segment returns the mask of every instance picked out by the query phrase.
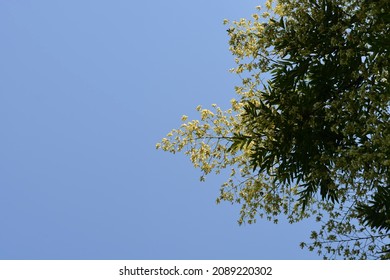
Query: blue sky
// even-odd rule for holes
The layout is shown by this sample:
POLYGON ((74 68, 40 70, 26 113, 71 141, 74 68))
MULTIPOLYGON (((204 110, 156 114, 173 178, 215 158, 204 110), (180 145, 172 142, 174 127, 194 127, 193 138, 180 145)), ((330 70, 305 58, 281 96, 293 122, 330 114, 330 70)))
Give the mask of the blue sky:
POLYGON ((215 200, 224 177, 209 177, 204 184, 199 181, 199 173, 183 155, 173 155, 155 150, 155 144, 173 128, 179 126, 181 114, 196 117, 195 107, 200 104, 207 108, 212 102, 225 107, 234 96, 234 86, 240 81, 227 70, 235 65, 228 48, 228 39, 222 19, 237 19, 250 16, 259 2, 251 0, 195 1, 169 0, 165 1, 39 0, 0 1, 0 224, 0 259, 317 259, 318 255, 299 249, 299 242, 307 239, 313 225, 307 222, 295 226, 284 222, 276 225, 261 220, 255 225, 237 226, 239 207, 226 204, 216 205, 215 200))

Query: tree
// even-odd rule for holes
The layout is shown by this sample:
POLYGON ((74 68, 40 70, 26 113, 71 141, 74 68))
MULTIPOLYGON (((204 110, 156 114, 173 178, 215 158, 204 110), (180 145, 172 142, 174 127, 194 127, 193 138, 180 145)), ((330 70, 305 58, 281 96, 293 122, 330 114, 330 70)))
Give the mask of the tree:
POLYGON ((251 19, 243 19, 231 23, 228 30, 230 49, 238 66, 230 70, 242 77, 242 85, 236 87, 237 99, 231 99, 231 108, 224 111, 213 103, 212 110, 196 107, 200 114, 200 120, 187 121, 187 117, 183 115, 181 128, 172 130, 156 147, 175 153, 183 150, 190 158, 194 166, 202 170, 202 179, 211 172, 219 173, 225 169, 230 169, 230 175, 221 188, 217 202, 224 201, 241 204, 239 223, 254 223, 258 217, 278 222, 278 216, 285 215, 292 224, 312 216, 319 224, 319 228, 311 232, 311 244, 301 243, 301 247, 316 251, 325 258, 367 259, 390 258, 390 170, 390 133, 389 51, 390 3, 386 0, 283 0, 275 1, 267 0, 266 11, 260 14, 260 6, 251 19))

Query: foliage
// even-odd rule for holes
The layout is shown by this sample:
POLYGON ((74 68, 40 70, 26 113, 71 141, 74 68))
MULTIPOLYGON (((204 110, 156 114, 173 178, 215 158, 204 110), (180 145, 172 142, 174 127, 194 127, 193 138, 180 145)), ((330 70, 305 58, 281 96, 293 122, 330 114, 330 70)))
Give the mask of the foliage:
POLYGON ((224 169, 230 169, 230 176, 221 187, 218 202, 223 200, 241 204, 239 223, 254 223, 259 216, 277 222, 280 215, 285 215, 291 224, 312 216, 319 224, 319 229, 312 231, 310 244, 302 242, 301 247, 316 251, 325 258, 365 259, 370 258, 389 258, 390 204, 389 180, 390 176, 390 136, 389 113, 390 103, 389 80, 389 47, 390 5, 387 0, 306 0, 302 1, 286 0, 273 1, 267 0, 266 11, 260 14, 260 10, 250 18, 232 22, 228 29, 230 49, 238 66, 230 70, 242 77, 242 85, 235 88, 239 100, 231 99, 231 108, 225 111, 213 104, 213 110, 204 109, 199 105, 200 119, 187 122, 187 117, 183 115, 181 127, 172 131, 156 147, 175 153, 183 150, 190 158, 195 167, 200 168, 203 174, 201 178, 213 171, 218 174, 224 169))

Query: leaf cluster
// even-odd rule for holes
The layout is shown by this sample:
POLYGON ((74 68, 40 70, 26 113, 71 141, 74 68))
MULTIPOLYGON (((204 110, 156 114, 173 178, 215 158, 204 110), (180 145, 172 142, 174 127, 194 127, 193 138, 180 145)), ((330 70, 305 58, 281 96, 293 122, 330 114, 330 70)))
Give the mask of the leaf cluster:
POLYGON ((389 186, 390 172, 390 90, 389 86, 390 2, 386 0, 282 0, 276 1, 268 0, 266 4, 267 10, 262 15, 254 14, 251 19, 243 19, 233 22, 228 30, 230 49, 238 66, 230 70, 242 77, 242 85, 235 88, 240 100, 233 99, 231 108, 224 112, 214 104, 215 113, 198 107, 202 119, 184 123, 178 130, 174 130, 158 144, 158 148, 175 153, 184 149, 194 165, 203 171, 202 179, 213 170, 218 174, 225 168, 232 168, 228 179, 222 186, 217 202, 224 201, 241 204, 239 223, 254 223, 258 217, 278 222, 280 215, 285 215, 290 223, 298 222, 304 218, 313 217, 321 228, 312 231, 310 244, 303 242, 301 246, 329 258, 341 257, 350 259, 389 258, 390 194, 389 186))

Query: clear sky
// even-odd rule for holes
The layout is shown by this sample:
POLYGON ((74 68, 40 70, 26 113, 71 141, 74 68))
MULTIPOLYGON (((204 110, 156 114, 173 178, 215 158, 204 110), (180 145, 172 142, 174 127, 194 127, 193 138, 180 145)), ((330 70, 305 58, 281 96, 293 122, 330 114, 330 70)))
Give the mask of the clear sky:
POLYGON ((204 183, 199 181, 199 173, 184 155, 173 155, 155 150, 155 144, 172 129, 179 126, 181 114, 197 117, 195 107, 200 104, 207 108, 212 102, 224 107, 235 96, 234 87, 240 81, 227 70, 235 65, 228 48, 228 36, 222 19, 237 19, 250 16, 260 2, 252 0, 145 1, 117 0, 30 0, 4 1, 0 3, 0 255, 0 259, 319 259, 317 255, 299 248, 299 241, 307 241, 313 224, 307 222, 293 226, 283 221, 277 225, 264 221, 251 225, 238 226, 239 207, 226 204, 216 205, 215 201, 224 178, 210 176, 204 183))

